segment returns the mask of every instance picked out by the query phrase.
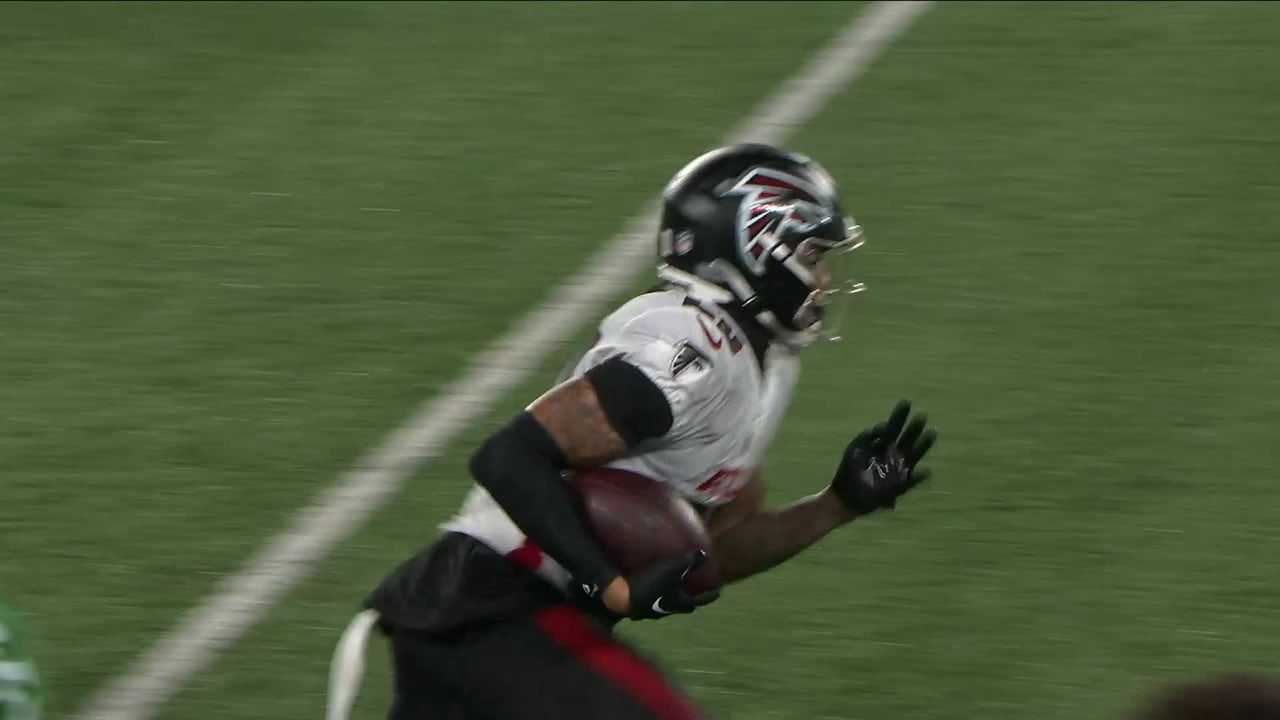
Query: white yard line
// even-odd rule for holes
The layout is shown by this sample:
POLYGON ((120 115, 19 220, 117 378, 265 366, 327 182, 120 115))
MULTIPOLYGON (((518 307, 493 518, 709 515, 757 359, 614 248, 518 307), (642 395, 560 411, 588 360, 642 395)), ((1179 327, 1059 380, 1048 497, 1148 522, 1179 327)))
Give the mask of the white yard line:
MULTIPOLYGON (((634 281, 640 270, 654 267, 657 204, 653 201, 544 303, 474 360, 463 376, 444 387, 291 522, 157 641, 125 671, 90 697, 73 720, 144 720, 153 716, 162 704, 269 612, 310 570, 392 498, 407 479, 443 453, 451 440, 545 363, 549 355, 605 309, 605 305, 634 281)), ((929 2, 880 2, 867 7, 825 48, 760 104, 724 141, 784 142, 791 132, 814 116, 832 96, 851 83, 930 6, 929 2)))

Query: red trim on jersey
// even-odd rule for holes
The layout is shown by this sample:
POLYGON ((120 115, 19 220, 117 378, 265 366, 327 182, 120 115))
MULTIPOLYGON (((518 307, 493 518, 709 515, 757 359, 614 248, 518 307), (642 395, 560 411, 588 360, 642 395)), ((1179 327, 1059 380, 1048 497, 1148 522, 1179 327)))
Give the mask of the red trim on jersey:
POLYGON ((714 337, 711 332, 707 327, 700 316, 698 316, 697 320, 705 336, 713 349, 717 350, 720 349, 723 343, 723 339, 714 337))
POLYGON ((526 537, 522 544, 514 550, 505 555, 510 561, 519 566, 527 569, 536 571, 541 565, 544 557, 541 549, 526 537))
POLYGON ((579 661, 624 690, 653 713, 658 720, 704 720, 703 716, 684 698, 678 693, 660 673, 643 660, 599 630, 578 610, 570 605, 558 605, 540 612, 535 619, 539 627, 579 661))

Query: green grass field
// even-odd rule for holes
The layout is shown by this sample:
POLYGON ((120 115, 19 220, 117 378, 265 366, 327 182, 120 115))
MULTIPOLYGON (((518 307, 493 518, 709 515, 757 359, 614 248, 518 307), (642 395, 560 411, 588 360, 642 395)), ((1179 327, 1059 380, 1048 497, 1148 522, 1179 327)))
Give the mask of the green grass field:
MULTIPOLYGON (((5 4, 0 7, 0 599, 28 619, 57 718, 73 711, 380 438, 582 262, 688 158, 710 146, 858 10, 853 4, 5 4)), ((1157 680, 1234 667, 1276 667, 1275 600, 1280 591, 1276 430, 1280 427, 1280 93, 1280 9, 1266 4, 940 4, 791 142, 832 169, 870 238, 858 271, 870 287, 845 327, 848 343, 812 348, 794 406, 768 462, 776 503, 822 487, 846 438, 908 395, 931 415, 941 430, 933 485, 892 514, 853 525, 778 571, 740 585, 698 616, 627 628, 627 635, 661 657, 698 699, 728 718, 1111 718, 1157 680)), ((320 717, 331 646, 361 595, 455 508, 468 485, 464 459, 475 442, 541 390, 576 348, 563 347, 540 375, 478 425, 161 713, 164 719, 320 717)), ((388 666, 376 644, 358 718, 382 717, 388 666)))

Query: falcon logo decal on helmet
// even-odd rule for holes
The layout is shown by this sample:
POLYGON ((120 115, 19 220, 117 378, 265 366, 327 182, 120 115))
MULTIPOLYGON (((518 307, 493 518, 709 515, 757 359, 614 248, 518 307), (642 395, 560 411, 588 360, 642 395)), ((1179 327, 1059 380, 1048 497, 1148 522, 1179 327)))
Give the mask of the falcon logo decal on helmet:
POLYGON ((816 233, 822 224, 832 222, 833 218, 816 203, 816 192, 800 179, 782 172, 765 168, 757 168, 750 171, 723 195, 742 195, 738 213, 738 242, 744 262, 757 276, 765 271, 765 253, 771 251, 776 244, 772 239, 783 236, 808 236, 816 233))
POLYGON ((695 158, 673 176, 664 190, 658 249, 663 262, 658 273, 666 282, 680 286, 699 301, 735 304, 777 340, 794 350, 822 337, 834 340, 837 320, 829 311, 830 300, 861 291, 862 284, 838 277, 840 257, 863 244, 861 230, 842 210, 837 186, 827 171, 808 157, 766 144, 745 143, 718 148, 695 158))

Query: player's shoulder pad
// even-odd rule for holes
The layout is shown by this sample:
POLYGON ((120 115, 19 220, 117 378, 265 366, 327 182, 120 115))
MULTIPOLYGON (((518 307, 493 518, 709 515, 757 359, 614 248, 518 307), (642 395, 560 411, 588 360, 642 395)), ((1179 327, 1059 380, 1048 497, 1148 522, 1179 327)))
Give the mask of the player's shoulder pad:
POLYGON ((618 328, 613 337, 607 339, 629 349, 628 355, 644 362, 648 369, 664 371, 669 380, 685 385, 714 383, 724 369, 714 360, 714 349, 708 346, 707 333, 700 324, 698 312, 692 307, 675 306, 650 309, 632 318, 618 328))
POLYGON ((681 306, 681 299, 678 294, 668 291, 657 291, 640 294, 630 299, 604 318, 597 329, 602 336, 610 335, 618 332, 633 320, 651 311, 662 308, 677 307, 681 306))
POLYGON ((613 317, 617 322, 602 324, 601 336, 583 363, 589 366, 610 357, 619 357, 635 367, 651 380, 668 401, 675 422, 668 437, 682 437, 700 428, 725 402, 724 397, 733 391, 732 372, 728 358, 717 358, 714 348, 710 347, 697 309, 668 298, 666 302, 649 304, 623 317, 613 317))

